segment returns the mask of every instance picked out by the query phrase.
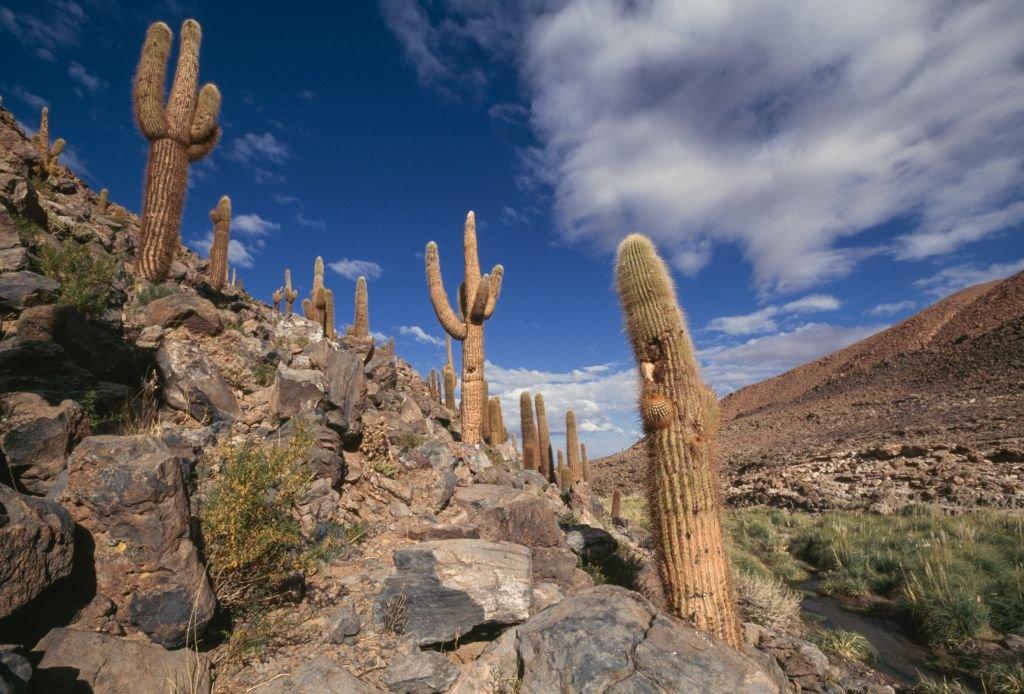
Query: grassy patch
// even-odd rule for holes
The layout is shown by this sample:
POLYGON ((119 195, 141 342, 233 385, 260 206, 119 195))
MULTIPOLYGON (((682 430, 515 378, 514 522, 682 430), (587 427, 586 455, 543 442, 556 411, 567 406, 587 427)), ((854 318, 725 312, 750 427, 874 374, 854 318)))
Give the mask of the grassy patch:
POLYGON ((808 639, 817 645, 824 653, 854 661, 869 663, 873 661, 877 655, 871 643, 863 636, 855 632, 838 629, 822 629, 811 632, 808 639))
POLYGON ((261 387, 268 387, 273 383, 277 368, 275 364, 263 362, 258 362, 252 366, 253 377, 256 384, 261 387))
POLYGON ((802 632, 802 623, 800 611, 802 598, 800 594, 790 588, 780 578, 735 570, 734 577, 738 600, 744 619, 769 628, 790 632, 802 632))
POLYGON ((70 241, 65 241, 59 249, 44 247, 41 252, 41 267, 44 275, 61 282, 58 303, 72 306, 87 315, 97 315, 105 311, 117 270, 117 260, 111 257, 94 258, 86 246, 70 241))
POLYGON ((1024 691, 1024 662, 1019 661, 1012 663, 1000 663, 987 666, 982 670, 982 679, 988 692, 992 694, 1018 694, 1024 691))
POLYGON ((13 212, 11 216, 14 223, 20 240, 23 246, 33 247, 43 230, 41 226, 29 218, 13 212))
POLYGON ((140 305, 146 305, 153 301, 178 293, 178 288, 172 284, 162 284, 158 285, 148 285, 139 290, 136 296, 140 305))

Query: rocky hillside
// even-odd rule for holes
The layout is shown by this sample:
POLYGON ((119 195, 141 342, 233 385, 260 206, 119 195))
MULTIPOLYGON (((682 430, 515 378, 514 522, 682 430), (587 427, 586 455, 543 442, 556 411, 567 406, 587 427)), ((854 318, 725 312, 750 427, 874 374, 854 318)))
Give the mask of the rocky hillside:
MULTIPOLYGON (((718 455, 731 482, 725 496, 733 504, 765 503, 802 508, 861 507, 884 509, 924 501, 953 506, 1024 508, 1024 310, 1024 273, 1006 279, 970 287, 942 300, 901 323, 835 353, 724 397, 718 455)), ((594 463, 596 488, 604 493, 618 479, 642 481, 643 447, 636 447, 594 463)))
POLYGON ((0 644, 0 691, 58 692, 321 692, 786 691, 892 691, 881 676, 858 664, 833 662, 794 632, 749 623, 744 651, 735 651, 662 611, 647 538, 611 520, 581 481, 564 494, 537 473, 524 469, 515 447, 462 444, 459 420, 405 361, 383 346, 343 337, 329 340, 319 325, 296 315, 283 315, 232 285, 216 292, 204 282, 207 262, 181 247, 169 282, 153 287, 133 277, 139 220, 126 209, 106 203, 63 166, 35 176, 37 152, 6 111, 0 110, 0 302, 3 312, 0 369, 0 644))

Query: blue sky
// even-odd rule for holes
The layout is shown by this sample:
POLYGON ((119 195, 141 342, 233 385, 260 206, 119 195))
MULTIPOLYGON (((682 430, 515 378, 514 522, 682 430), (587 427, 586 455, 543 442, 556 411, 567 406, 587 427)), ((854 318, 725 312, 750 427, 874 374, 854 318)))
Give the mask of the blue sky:
POLYGON ((421 254, 426 241, 437 240, 450 294, 461 279, 461 226, 467 209, 477 213, 482 264, 506 266, 502 298, 485 331, 490 389, 505 396, 506 420, 517 422, 519 389, 544 391, 555 430, 566 407, 575 407, 593 454, 615 451, 635 439, 633 369, 611 283, 613 246, 631 229, 650 234, 671 262, 708 378, 723 393, 854 342, 963 286, 1024 269, 1024 7, 1017 0, 823 3, 811 0, 489 2, 466 0, 346 2, 308 12, 288 3, 251 2, 243 13, 225 3, 43 0, 0 4, 0 95, 25 127, 36 128, 40 106, 50 105, 52 135, 69 141, 65 159, 93 188, 108 187, 112 200, 138 211, 147 144, 133 125, 129 88, 147 23, 196 17, 204 27, 200 80, 216 82, 224 95, 222 142, 212 156, 192 168, 182 238, 198 250, 209 236, 208 212, 223 193, 234 200, 233 261, 250 292, 267 300, 289 266, 300 291, 308 290, 315 255, 325 257, 343 325, 357 274, 369 278, 371 330, 397 338, 399 352, 424 373, 443 361, 442 335, 427 298, 421 254))

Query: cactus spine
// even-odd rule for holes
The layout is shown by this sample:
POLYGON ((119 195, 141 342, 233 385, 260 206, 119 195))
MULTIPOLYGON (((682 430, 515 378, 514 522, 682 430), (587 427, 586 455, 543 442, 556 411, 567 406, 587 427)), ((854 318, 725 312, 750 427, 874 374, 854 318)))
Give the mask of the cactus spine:
POLYGON ((273 302, 273 306, 275 314, 279 313, 280 311, 281 302, 283 297, 283 288, 279 288, 273 292, 272 296, 273 302))
POLYGON ((538 470, 539 454, 537 432, 535 425, 532 398, 528 392, 523 391, 520 396, 523 469, 528 470, 538 470))
POLYGON ((285 269, 285 284, 283 293, 283 297, 286 305, 286 315, 291 315, 293 312, 293 305, 299 294, 294 290, 292 286, 290 269, 285 269))
POLYGON ((108 189, 102 188, 99 194, 97 202, 97 207, 101 213, 105 213, 107 211, 109 204, 109 194, 108 189))
POLYGON ((219 201, 217 207, 210 211, 209 215, 214 225, 214 230, 209 259, 209 284, 216 291, 222 291, 227 268, 231 218, 232 214, 230 197, 224 195, 219 201))
POLYGON ((37 167, 40 175, 47 176, 56 174, 59 168, 58 159, 65 146, 65 141, 60 137, 51 145, 49 139, 49 129, 48 108, 44 106, 41 110, 40 128, 32 139, 37 148, 39 159, 37 167))
POLYGON ((534 398, 535 402, 537 429, 538 457, 538 472, 547 479, 553 480, 553 466, 550 434, 544 398, 541 393, 537 393, 534 398))
POLYGON ((427 280, 431 301, 440 324, 453 339, 462 341, 462 400, 460 405, 462 418, 462 440, 467 443, 479 443, 483 441, 484 409, 486 405, 484 394, 484 322, 492 316, 499 296, 503 275, 502 265, 496 265, 489 274, 481 275, 478 255, 474 213, 469 211, 464 226, 464 280, 460 288, 459 299, 460 317, 451 308, 443 283, 437 246, 433 241, 427 244, 425 256, 427 280))
POLYGON ((366 338, 369 336, 368 325, 368 298, 366 278, 361 276, 356 280, 354 318, 351 334, 355 337, 360 338, 366 338))
POLYGON ((570 410, 566 412, 566 454, 568 467, 571 473, 572 483, 578 482, 583 480, 583 476, 582 465, 580 457, 580 446, 577 432, 576 417, 574 411, 570 410))
POLYGON ((742 641, 735 594, 721 532, 719 482, 711 461, 710 444, 713 434, 716 404, 714 396, 699 376, 694 350, 667 268, 649 238, 633 233, 619 245, 616 263, 617 286, 627 332, 637 360, 640 379, 639 408, 641 412, 650 467, 648 497, 660 576, 671 611, 738 648, 742 641))
POLYGON ((581 442, 580 447, 581 469, 583 481, 589 483, 591 482, 591 477, 586 445, 587 444, 581 442))
POLYGON ((177 66, 169 98, 164 102, 166 69, 173 36, 169 27, 161 21, 149 26, 142 49, 135 79, 133 100, 136 120, 141 131, 151 143, 145 181, 138 272, 150 282, 164 282, 180 242, 180 225, 185 196, 189 164, 206 156, 216 145, 220 132, 217 122, 221 103, 220 91, 212 84, 206 84, 196 93, 201 35, 200 25, 190 18, 182 24, 177 66))

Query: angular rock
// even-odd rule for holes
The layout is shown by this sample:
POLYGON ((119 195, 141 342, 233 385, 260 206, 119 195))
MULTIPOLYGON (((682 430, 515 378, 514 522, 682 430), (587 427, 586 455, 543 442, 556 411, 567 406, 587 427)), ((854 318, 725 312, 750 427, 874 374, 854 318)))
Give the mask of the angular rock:
POLYGON ((362 361, 352 352, 336 349, 327 341, 318 341, 306 350, 312 366, 322 372, 327 399, 337 408, 333 413, 332 426, 336 426, 342 434, 357 428, 359 418, 362 414, 366 391, 366 387, 362 361))
POLYGON ((289 418, 297 414, 312 412, 317 408, 324 396, 323 376, 320 371, 312 369, 294 369, 282 364, 278 365, 274 382, 271 389, 269 404, 271 413, 277 418, 289 418))
POLYGON ((533 583, 551 582, 564 589, 569 589, 575 585, 577 571, 579 564, 579 557, 569 549, 554 547, 537 547, 532 550, 533 583))
POLYGON ((60 286, 59 282, 49 278, 30 271, 17 271, 0 274, 0 312, 5 313, 22 310, 29 307, 49 303, 55 299, 60 286))
POLYGON ((352 643, 361 630, 362 624, 353 602, 350 598, 343 601, 341 605, 329 616, 329 626, 327 632, 327 640, 333 644, 352 643))
POLYGON ((34 393, 11 393, 0 397, 0 448, 8 470, 13 476, 16 487, 29 493, 42 496, 48 493, 56 478, 66 467, 66 459, 72 448, 89 433, 89 423, 80 405, 72 400, 66 400, 55 406, 50 406, 45 399, 34 393))
POLYGON ((183 292, 179 292, 150 302, 144 308, 144 319, 146 327, 156 325, 166 328, 184 326, 194 333, 215 336, 223 330, 223 321, 217 308, 207 299, 183 292))
POLYGON ((471 522, 479 527, 482 538, 494 541, 507 541, 531 547, 555 547, 564 545, 563 536, 556 517, 547 499, 536 494, 517 490, 513 488, 486 484, 477 484, 456 489, 452 502, 467 512, 471 522))
POLYGON ((389 691, 404 694, 433 694, 447 691, 459 676, 459 668, 449 661, 442 653, 435 651, 419 651, 396 660, 383 671, 382 681, 389 691))
POLYGON ((430 498, 433 510, 439 512, 447 507, 455 491, 457 485, 458 479, 454 473, 449 469, 443 469, 438 472, 430 493, 430 498))
POLYGON ((163 340, 156 354, 156 362, 164 384, 163 399, 172 408, 185 412, 198 421, 236 419, 240 414, 240 409, 231 388, 217 367, 193 341, 173 340, 163 340))
POLYGON ((183 645, 190 629, 201 634, 214 612, 215 598, 190 533, 189 502, 179 458, 158 438, 143 436, 96 436, 85 439, 70 455, 68 484, 63 497, 74 520, 91 534, 94 542, 97 592, 116 603, 118 623, 134 625, 156 642, 171 648, 183 645))
POLYGON ((762 632, 757 648, 773 657, 789 679, 803 691, 815 692, 824 691, 827 684, 829 663, 827 657, 813 644, 795 637, 775 632, 762 632))
POLYGON ((23 247, 19 246, 0 249, 0 272, 8 272, 25 269, 29 266, 30 256, 27 250, 23 247))
POLYGON ((31 662, 25 656, 20 653, 18 645, 0 644, 0 694, 24 694, 29 691, 28 685, 33 673, 31 662))
POLYGON ((32 600, 52 584, 70 574, 72 566, 74 523, 65 509, 53 501, 22 495, 0 483, 0 618, 5 617, 32 600))
POLYGON ((323 657, 316 657, 303 663, 295 668, 290 668, 288 674, 272 679, 265 685, 256 690, 265 694, 370 694, 381 691, 361 681, 336 662, 323 657))
POLYGON ((122 694, 126 692, 189 692, 197 694, 208 694, 211 690, 210 664, 206 656, 187 649, 168 651, 154 644, 124 639, 93 632, 68 628, 57 628, 50 631, 36 646, 34 651, 41 659, 32 680, 33 692, 88 692, 92 694, 122 694))
POLYGON ((529 548, 511 543, 466 539, 426 541, 394 552, 395 572, 388 576, 374 606, 375 620, 410 636, 420 645, 448 642, 483 626, 498 626, 518 623, 528 618, 531 598, 531 561, 529 548))
POLYGON ((757 694, 784 691, 775 679, 750 657, 674 618, 658 612, 638 594, 616 586, 602 585, 577 594, 539 613, 516 628, 516 647, 523 671, 519 692, 526 694, 557 692, 726 692, 757 694))

